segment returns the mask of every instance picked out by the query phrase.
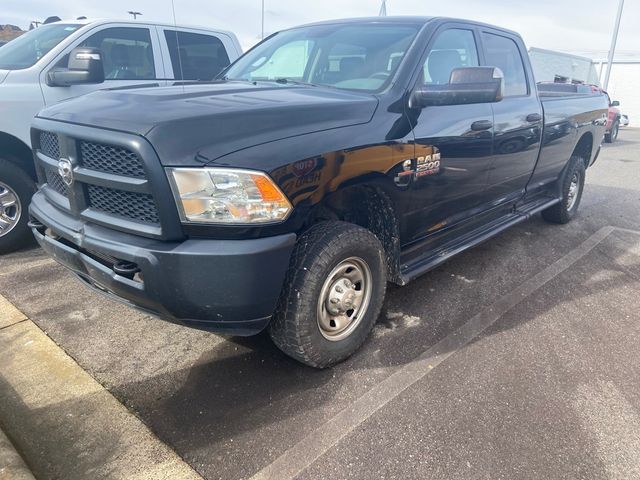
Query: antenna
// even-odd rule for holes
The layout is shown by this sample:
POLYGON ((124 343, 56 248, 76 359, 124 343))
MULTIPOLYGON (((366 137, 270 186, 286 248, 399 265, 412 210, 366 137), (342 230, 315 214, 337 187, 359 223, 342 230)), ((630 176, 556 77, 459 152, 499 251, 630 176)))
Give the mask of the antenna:
MULTIPOLYGON (((180 71, 180 79, 182 82, 182 88, 184 93, 185 88, 184 83, 184 77, 182 61, 178 34, 174 0, 171 0, 173 18, 174 22, 174 30, 176 41, 176 47, 178 56, 178 60, 180 71)), ((176 75, 174 71, 174 80, 176 75)))
POLYGON ((137 20, 137 16, 141 16, 142 14, 142 13, 135 11, 128 11, 128 14, 132 15, 135 21, 136 18, 137 20))

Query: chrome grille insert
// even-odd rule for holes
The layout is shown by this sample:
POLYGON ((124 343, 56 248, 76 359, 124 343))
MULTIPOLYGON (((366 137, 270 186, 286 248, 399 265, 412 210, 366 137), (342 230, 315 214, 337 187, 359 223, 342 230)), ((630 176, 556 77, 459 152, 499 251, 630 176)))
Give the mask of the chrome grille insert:
POLYGON ((60 152, 58 136, 53 133, 44 131, 40 133, 40 149, 43 154, 51 158, 58 159, 60 158, 60 152))
POLYGON ((68 187, 64 182, 62 178, 54 169, 45 166, 45 175, 47 183, 50 187, 61 195, 68 196, 68 187))

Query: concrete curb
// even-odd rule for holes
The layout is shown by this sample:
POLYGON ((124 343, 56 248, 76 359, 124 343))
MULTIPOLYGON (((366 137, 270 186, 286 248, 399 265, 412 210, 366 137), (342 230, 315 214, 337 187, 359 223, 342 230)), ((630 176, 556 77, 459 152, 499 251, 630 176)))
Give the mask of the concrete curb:
MULTIPOLYGON (((197 480, 202 478, 171 449, 156 437, 144 424, 86 372, 37 326, 0 295, 0 423, 28 463, 36 478, 93 479, 168 480, 197 480)), ((0 470, 0 480, 19 479, 24 477, 4 476, 0 470)))
POLYGON ((35 480, 35 478, 21 457, 17 452, 10 441, 0 428, 0 480, 35 480))

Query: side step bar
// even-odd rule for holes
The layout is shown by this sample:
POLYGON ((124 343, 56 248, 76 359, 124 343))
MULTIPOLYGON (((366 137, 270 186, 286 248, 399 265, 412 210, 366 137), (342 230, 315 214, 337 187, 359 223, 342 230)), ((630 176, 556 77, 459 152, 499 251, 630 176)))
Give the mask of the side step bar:
POLYGON ((520 206, 515 212, 506 215, 444 245, 409 264, 402 267, 400 275, 401 284, 404 285, 417 277, 438 266, 459 253, 482 243, 509 228, 530 218, 535 214, 560 202, 560 198, 553 199, 543 198, 520 206))

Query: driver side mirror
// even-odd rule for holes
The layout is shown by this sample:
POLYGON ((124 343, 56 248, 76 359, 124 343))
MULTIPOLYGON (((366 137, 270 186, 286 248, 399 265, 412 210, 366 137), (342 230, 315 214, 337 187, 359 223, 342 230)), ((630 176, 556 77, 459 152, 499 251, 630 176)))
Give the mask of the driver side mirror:
POLYGON ((452 69, 448 85, 425 85, 415 90, 411 102, 412 106, 422 108, 432 106, 454 105, 498 102, 503 99, 504 79, 502 71, 496 67, 465 67, 452 69))
POLYGON ((105 82, 102 55, 100 49, 89 47, 80 47, 74 49, 70 52, 67 68, 54 69, 47 73, 47 85, 52 86, 61 86, 65 87, 77 84, 97 84, 105 82))
POLYGON ((620 102, 616 100, 612 101, 610 106, 613 107, 618 107, 620 104, 620 102))

